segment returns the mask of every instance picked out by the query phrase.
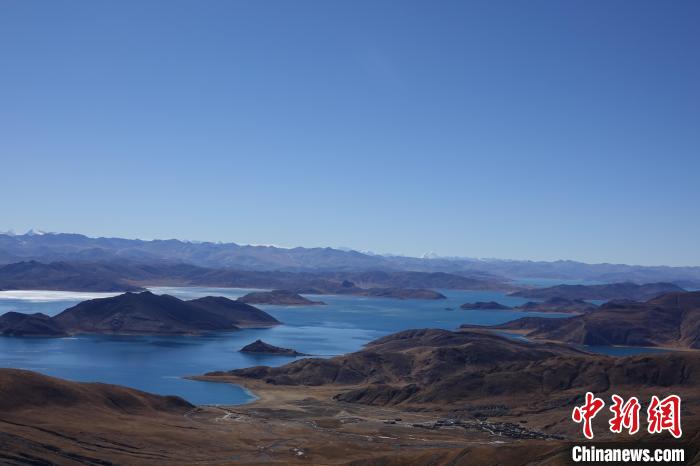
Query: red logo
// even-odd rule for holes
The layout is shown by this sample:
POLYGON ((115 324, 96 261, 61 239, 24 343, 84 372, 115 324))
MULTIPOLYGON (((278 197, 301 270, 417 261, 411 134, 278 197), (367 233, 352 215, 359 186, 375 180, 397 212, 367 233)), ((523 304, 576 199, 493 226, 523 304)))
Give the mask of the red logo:
MULTIPOLYGON (((676 438, 680 438, 682 434, 681 423, 681 398, 676 395, 671 395, 661 399, 653 395, 647 410, 647 429, 650 434, 655 434, 667 431, 676 438)), ((618 395, 611 395, 612 403, 609 409, 613 415, 608 422, 610 431, 614 433, 621 433, 626 429, 629 435, 635 435, 640 429, 640 415, 641 405, 637 397, 631 397, 626 401, 618 395)), ((573 408, 572 415, 573 422, 582 423, 583 435, 588 439, 594 439, 593 426, 593 420, 605 405, 604 400, 596 397, 590 391, 585 394, 585 404, 573 408)))
POLYGON ((648 426, 648 430, 649 434, 660 433, 665 430, 669 431, 675 438, 680 438, 682 434, 680 419, 680 408, 681 400, 679 396, 675 395, 671 395, 661 400, 656 396, 652 396, 651 402, 647 410, 648 426))
POLYGON ((627 429, 630 435, 636 434, 639 430, 639 414, 641 406, 637 398, 632 396, 626 403, 619 395, 612 395, 613 404, 610 409, 614 416, 609 421, 610 431, 614 433, 621 433, 623 429, 627 429))
POLYGON ((586 438, 590 439, 594 438, 592 427, 592 420, 603 407, 605 404, 603 400, 595 397, 593 393, 587 392, 585 397, 586 403, 581 407, 575 407, 572 413, 572 419, 577 423, 583 422, 583 433, 586 438))

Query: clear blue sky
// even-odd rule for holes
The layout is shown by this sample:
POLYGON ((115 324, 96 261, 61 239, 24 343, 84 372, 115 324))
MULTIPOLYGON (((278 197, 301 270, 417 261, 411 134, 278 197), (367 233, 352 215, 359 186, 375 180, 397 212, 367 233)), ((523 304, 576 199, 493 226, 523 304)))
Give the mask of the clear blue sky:
POLYGON ((434 251, 440 255, 619 262, 700 266, 700 1, 375 1, 89 1, 51 2, 4 0, 0 12, 0 229, 39 229, 111 236, 192 239, 295 246, 340 246, 413 255, 434 251))

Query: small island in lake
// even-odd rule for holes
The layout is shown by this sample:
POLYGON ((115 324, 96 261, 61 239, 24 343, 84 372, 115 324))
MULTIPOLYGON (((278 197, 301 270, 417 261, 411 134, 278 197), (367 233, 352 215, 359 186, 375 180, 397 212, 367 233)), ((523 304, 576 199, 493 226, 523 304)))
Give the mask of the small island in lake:
POLYGON ((447 299, 444 295, 431 289, 421 288, 389 287, 373 287, 363 288, 356 285, 355 283, 346 280, 339 284, 320 284, 310 287, 296 289, 296 293, 311 294, 346 295, 400 299, 409 299, 432 300, 447 299))
POLYGON ((447 298, 442 294, 433 290, 417 288, 369 288, 365 289, 361 288, 356 288, 351 294, 359 296, 404 299, 436 300, 445 299, 447 298))
POLYGON ((325 305, 326 303, 319 301, 312 301, 292 291, 286 290, 273 290, 269 291, 251 292, 237 299, 238 301, 249 304, 262 304, 285 305, 325 305))
POLYGON ((510 307, 494 301, 485 302, 481 301, 465 303, 460 306, 461 309, 468 310, 509 310, 535 312, 550 312, 579 314, 594 311, 598 306, 582 300, 577 300, 556 297, 540 302, 536 302, 532 301, 515 307, 510 307))
POLYGON ((295 350, 291 349, 278 347, 264 342, 259 339, 254 342, 243 347, 240 351, 245 353, 266 354, 280 355, 291 356, 307 356, 307 354, 301 353, 295 350))
POLYGON ((465 303, 460 306, 461 309, 468 310, 508 310, 512 309, 511 307, 504 305, 494 301, 482 302, 484 301, 479 301, 471 303, 465 303))

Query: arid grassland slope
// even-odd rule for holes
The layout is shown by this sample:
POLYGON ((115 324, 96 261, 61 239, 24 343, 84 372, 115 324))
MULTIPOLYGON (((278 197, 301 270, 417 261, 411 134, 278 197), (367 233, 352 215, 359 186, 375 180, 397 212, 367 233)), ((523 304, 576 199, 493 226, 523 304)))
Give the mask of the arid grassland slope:
MULTIPOLYGON (((489 327, 493 329, 521 332, 531 339, 555 341, 584 345, 654 346, 675 348, 700 349, 700 292, 680 292, 665 294, 642 303, 629 301, 614 301, 606 303, 596 310, 580 316, 561 319, 554 319, 527 317, 500 325, 489 327)), ((467 328, 478 328, 474 326, 463 326, 467 328)))
MULTIPOLYGON (((683 397, 684 440, 697 445, 700 422, 700 359, 695 352, 616 358, 589 354, 563 345, 546 343, 522 343, 481 332, 422 329, 402 332, 377 340, 358 352, 329 359, 302 359, 278 368, 261 367, 212 373, 198 379, 224 383, 235 382, 247 386, 261 398, 245 406, 217 407, 194 407, 177 397, 160 397, 121 387, 67 382, 25 371, 0 369, 0 451, 3 464, 111 465, 272 464, 371 464, 375 465, 568 464, 569 440, 582 441, 579 427, 570 421, 570 412, 588 389, 604 397, 613 392, 642 398, 674 392, 683 397)), ((600 440, 611 439, 603 423, 597 425, 600 440)))
POLYGON ((511 449, 495 449, 489 440, 492 436, 481 430, 446 430, 412 427, 411 423, 430 423, 436 418, 432 414, 406 413, 391 409, 373 409, 333 401, 322 391, 312 389, 288 393, 260 392, 264 399, 251 405, 230 407, 195 407, 180 398, 156 396, 117 386, 69 382, 25 371, 0 368, 0 463, 6 465, 117 466, 217 464, 221 465, 260 464, 368 464, 457 465, 476 460, 484 464, 517 464, 518 458, 549 459, 564 454, 562 446, 540 440, 513 444, 511 449), (390 425, 384 421, 404 415, 405 423, 390 425))
POLYGON ((580 392, 604 392, 613 389, 674 386, 691 388, 700 383, 700 355, 695 352, 682 352, 670 354, 616 358, 593 354, 555 343, 525 343, 481 332, 424 329, 403 331, 372 342, 361 351, 329 359, 302 359, 280 367, 258 367, 206 374, 210 376, 232 376, 258 380, 276 386, 340 386, 353 389, 339 391, 335 400, 381 406, 394 405, 446 407, 455 403, 500 402, 516 410, 539 405, 565 405, 580 392))

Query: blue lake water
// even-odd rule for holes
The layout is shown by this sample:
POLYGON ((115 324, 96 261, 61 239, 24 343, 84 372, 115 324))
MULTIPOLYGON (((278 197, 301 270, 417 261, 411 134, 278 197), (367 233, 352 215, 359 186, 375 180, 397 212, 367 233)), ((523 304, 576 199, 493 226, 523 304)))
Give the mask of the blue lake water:
MULTIPOLYGON (((308 296, 326 302, 327 306, 260 306, 284 324, 266 329, 251 329, 201 336, 170 336, 166 337, 85 335, 63 338, 22 338, 0 337, 0 367, 23 368, 75 381, 93 381, 119 384, 155 393, 179 395, 195 404, 239 404, 252 400, 254 396, 236 385, 200 382, 183 379, 186 375, 196 375, 215 370, 226 370, 257 365, 281 365, 295 359, 283 356, 243 354, 237 350, 257 339, 305 353, 325 357, 359 350, 367 342, 387 334, 411 328, 435 328, 454 329, 464 323, 488 325, 501 323, 525 316, 558 317, 551 313, 527 313, 515 311, 460 311, 459 306, 465 302, 494 300, 510 306, 522 304, 528 300, 493 292, 440 290, 447 296, 447 300, 401 300, 347 296, 308 296)), ((0 314, 11 310, 28 313, 38 312, 53 315, 85 299, 102 296, 88 293, 42 292, 0 292, 0 314)), ((171 294, 184 300, 211 295, 236 298, 252 290, 224 288, 153 288, 152 292, 171 294)))

